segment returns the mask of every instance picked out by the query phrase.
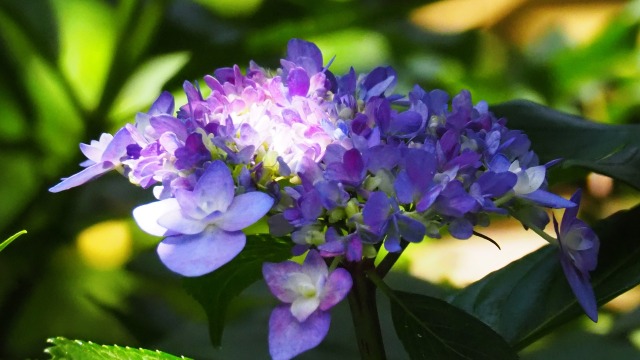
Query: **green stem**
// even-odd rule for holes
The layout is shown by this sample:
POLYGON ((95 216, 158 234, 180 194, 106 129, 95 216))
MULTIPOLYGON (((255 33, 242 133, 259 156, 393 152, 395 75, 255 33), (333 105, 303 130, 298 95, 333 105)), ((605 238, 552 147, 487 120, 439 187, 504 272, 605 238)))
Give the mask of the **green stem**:
POLYGON ((394 265, 400 257, 405 249, 409 244, 409 242, 403 240, 401 243, 401 250, 397 252, 389 253, 384 257, 376 269, 377 274, 380 278, 384 278, 394 265))
POLYGON ((348 296, 349 303, 350 307, 359 350, 362 360, 385 360, 386 356, 380 325, 376 301, 376 288, 372 281, 367 277, 367 271, 375 271, 374 265, 372 260, 366 259, 362 261, 354 263, 349 268, 353 281, 353 286, 348 296))
POLYGON ((528 222, 514 214, 514 212, 511 212, 511 216, 512 216, 517 220, 523 224, 523 225, 532 230, 541 237, 545 240, 554 245, 558 245, 558 240, 545 232, 543 230, 536 226, 528 222))

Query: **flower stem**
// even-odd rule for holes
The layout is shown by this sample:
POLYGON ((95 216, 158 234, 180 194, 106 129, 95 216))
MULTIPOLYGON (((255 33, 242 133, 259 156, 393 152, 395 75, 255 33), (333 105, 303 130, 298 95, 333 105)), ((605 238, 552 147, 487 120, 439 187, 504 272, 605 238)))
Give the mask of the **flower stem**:
POLYGON ((376 302, 376 288, 372 281, 368 278, 366 273, 374 269, 373 260, 366 259, 362 261, 354 263, 349 267, 353 280, 353 286, 348 296, 349 303, 356 335, 358 346, 362 360, 382 360, 386 359, 376 302))
POLYGON ((376 268, 377 274, 380 278, 384 278, 394 265, 400 257, 405 248, 409 245, 409 242, 402 240, 400 246, 401 246, 401 250, 397 252, 387 254, 376 268))
POLYGON ((535 225, 529 222, 513 213, 510 215, 520 222, 525 226, 533 231, 545 240, 551 244, 556 245, 558 245, 558 240, 545 232, 541 229, 535 225))

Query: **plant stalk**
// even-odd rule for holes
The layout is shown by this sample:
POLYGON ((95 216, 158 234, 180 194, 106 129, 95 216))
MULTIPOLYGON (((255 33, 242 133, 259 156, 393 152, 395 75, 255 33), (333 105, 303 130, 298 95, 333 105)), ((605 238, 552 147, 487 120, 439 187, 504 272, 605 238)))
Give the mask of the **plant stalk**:
POLYGON ((373 260, 367 259, 352 264, 349 268, 353 281, 353 286, 348 296, 358 346, 362 360, 386 360, 386 355, 380 325, 376 301, 376 287, 366 274, 367 271, 374 269, 373 260))

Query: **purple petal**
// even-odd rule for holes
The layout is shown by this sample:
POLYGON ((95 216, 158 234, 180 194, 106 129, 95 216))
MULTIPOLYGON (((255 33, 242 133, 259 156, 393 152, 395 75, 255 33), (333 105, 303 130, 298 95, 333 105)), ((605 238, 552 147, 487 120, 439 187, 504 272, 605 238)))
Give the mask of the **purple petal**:
POLYGON ((170 115, 174 112, 174 99, 172 95, 168 91, 163 91, 160 95, 154 102, 148 112, 149 115, 169 114, 170 115))
POLYGON ((289 90, 289 94, 293 96, 306 96, 309 90, 310 85, 310 81, 309 76, 305 70, 301 68, 295 68, 288 73, 287 78, 287 86, 289 90))
POLYGON ((463 240, 470 238, 473 234, 473 225, 467 219, 463 218, 458 218, 454 220, 449 224, 449 231, 451 235, 455 238, 463 240))
POLYGON ((174 133, 179 139, 184 140, 186 139, 188 135, 187 130, 184 124, 178 119, 172 116, 163 114, 150 117, 150 124, 153 128, 159 137, 162 133, 169 132, 174 133))
POLYGON ((442 191, 445 185, 436 185, 429 189, 419 200, 416 205, 416 211, 421 212, 428 210, 433 204, 442 191))
POLYGON ((154 202, 144 205, 136 207, 133 211, 133 217, 140 228, 144 231, 152 235, 159 236, 164 236, 167 232, 168 229, 158 224, 158 219, 166 213, 180 210, 180 206, 175 198, 170 198, 163 200, 154 202))
POLYGON ((262 218, 272 207, 274 200, 268 195, 264 193, 255 191, 243 194, 235 197, 226 212, 216 219, 215 223, 222 229, 228 231, 236 231, 241 230, 253 224, 262 218))
POLYGON ((519 196, 519 197, 527 199, 539 205, 544 206, 550 208, 569 208, 576 207, 576 203, 572 202, 552 193, 548 192, 544 190, 537 190, 528 194, 524 194, 519 196))
POLYGON ((496 154, 491 160, 489 164, 489 168, 493 171, 498 172, 498 173, 508 171, 509 168, 511 164, 507 158, 504 155, 500 154, 496 154))
POLYGON ((414 136, 424 127, 425 121, 421 115, 417 112, 411 110, 407 110, 396 115, 392 120, 388 132, 394 135, 401 137, 410 137, 414 136))
POLYGON ((321 51, 314 43, 299 39, 293 39, 289 40, 287 48, 287 60, 293 62, 297 65, 303 67, 310 75, 314 75, 322 70, 323 60, 321 51))
POLYGON ((344 299, 349 292, 352 286, 352 279, 349 272, 342 268, 336 268, 329 276, 320 296, 321 300, 319 308, 324 311, 328 310, 344 299))
POLYGON ((426 226, 419 221, 404 215, 396 215, 398 227, 402 238, 410 242, 416 243, 422 241, 424 237, 426 232, 426 226))
POLYGON ((181 275, 191 277, 200 276, 211 272, 224 265, 236 257, 244 247, 246 242, 246 237, 241 231, 233 232, 228 232, 215 227, 209 227, 200 234, 192 235, 180 235, 167 237, 158 245, 157 252, 162 262, 171 270, 181 275))
POLYGON ((210 164, 197 182, 194 188, 194 198, 198 201, 200 206, 205 212, 210 213, 217 211, 225 212, 232 202, 234 198, 234 185, 232 176, 230 171, 222 161, 218 160, 210 164))
POLYGON ((401 204, 408 204, 413 202, 414 192, 414 185, 408 175, 407 170, 402 170, 395 179, 394 184, 394 189, 396 193, 396 197, 401 204))
POLYGON ((362 258, 363 245, 361 240, 359 236, 355 235, 347 239, 346 250, 346 257, 348 261, 360 261, 362 258))
POLYGON ((321 279, 328 277, 328 269, 327 265, 324 260, 321 256, 318 251, 314 250, 310 250, 307 255, 305 259, 301 270, 306 274, 316 283, 321 279))
POLYGON ((378 191, 371 194, 364 207, 363 212, 363 220, 365 224, 371 227, 376 231, 378 231, 380 226, 388 219, 390 208, 389 200, 386 194, 383 192, 378 191))
POLYGON ((350 180, 358 182, 361 181, 364 176, 364 164, 362 156, 358 149, 352 149, 344 152, 343 158, 344 166, 346 174, 350 180))
POLYGON ((590 282, 588 273, 579 271, 578 269, 574 267, 569 258, 563 253, 561 255, 561 264, 566 278, 571 288, 579 303, 587 315, 592 321, 597 322, 598 317, 597 306, 594 292, 590 282))
POLYGON ((493 197, 500 197, 513 188, 517 180, 517 175, 509 171, 497 173, 492 171, 487 171, 480 176, 477 181, 481 188, 481 195, 493 197))
POLYGON ((88 167, 77 173, 69 177, 64 179, 58 184, 50 188, 49 191, 54 193, 62 191, 81 185, 98 177, 115 168, 114 164, 110 162, 101 162, 88 167))
POLYGON ((567 232, 571 226, 569 226, 573 221, 573 220, 577 218, 580 203, 581 199, 581 189, 577 189, 571 197, 570 200, 573 203, 577 205, 573 207, 567 207, 563 215, 560 228, 561 228, 563 232, 567 232))
POLYGON ((290 274, 301 272, 301 265, 292 261, 286 261, 279 263, 264 263, 262 267, 262 273, 266 283, 268 286, 272 294, 277 297, 281 301, 287 303, 293 302, 298 296, 298 294, 288 287, 290 274))
POLYGON ((282 305, 275 308, 270 316, 269 325, 269 349, 271 357, 275 360, 288 360, 320 344, 327 334, 330 326, 330 313, 318 310, 310 316, 303 322, 299 322, 291 313, 288 306, 282 305))

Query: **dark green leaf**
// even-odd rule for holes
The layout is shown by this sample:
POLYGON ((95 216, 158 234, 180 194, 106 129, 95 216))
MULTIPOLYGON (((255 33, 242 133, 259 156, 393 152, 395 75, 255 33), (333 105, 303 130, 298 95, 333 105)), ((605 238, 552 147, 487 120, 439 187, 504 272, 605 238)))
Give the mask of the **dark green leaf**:
POLYGON ((285 260, 291 257, 291 241, 287 241, 267 235, 248 235, 247 244, 243 251, 237 257, 227 264, 211 273, 197 278, 184 278, 184 285, 189 293, 199 302, 206 312, 209 323, 210 338, 214 346, 220 347, 225 321, 225 315, 231 300, 246 288, 262 277, 262 263, 267 262, 277 262, 285 260))
MULTIPOLYGON (((571 291, 560 267, 557 248, 550 245, 542 248, 479 280, 452 297, 450 302, 482 320, 500 334, 517 349, 521 349, 565 322, 583 313, 571 291)), ((601 243, 598 268, 591 275, 598 304, 603 304, 640 283, 640 240, 638 236, 640 232, 640 205, 630 210, 617 213, 599 222, 594 228, 600 239, 601 243)))
POLYGON ((518 359, 517 355, 507 342, 489 327, 479 320, 442 300, 417 294, 395 291, 396 299, 391 299, 391 310, 394 326, 398 335, 411 359, 467 359, 471 360, 518 359))
POLYGON ((1 243, 0 244, 0 251, 1 251, 14 241, 17 238, 21 235, 22 235, 28 232, 25 230, 23 230, 19 232, 10 237, 1 243))
POLYGON ((516 100, 492 106, 491 110, 498 116, 507 118, 509 128, 523 130, 529 137, 532 142, 532 148, 536 151, 542 162, 560 158, 565 159, 564 166, 578 166, 607 175, 627 183, 640 190, 640 125, 608 125, 591 122, 579 117, 560 112, 532 102, 521 100, 516 100))
POLYGON ((591 333, 584 331, 571 331, 552 338, 549 342, 545 342, 542 347, 522 355, 522 360, 573 360, 578 359, 601 360, 636 360, 640 358, 640 351, 623 338, 617 338, 591 333))
POLYGON ((144 349, 138 349, 127 347, 99 345, 94 343, 77 340, 71 340, 61 337, 57 337, 46 340, 50 343, 55 345, 46 349, 45 352, 49 354, 53 360, 102 360, 106 359, 121 360, 167 360, 188 359, 184 357, 177 357, 157 350, 153 351, 144 349))

